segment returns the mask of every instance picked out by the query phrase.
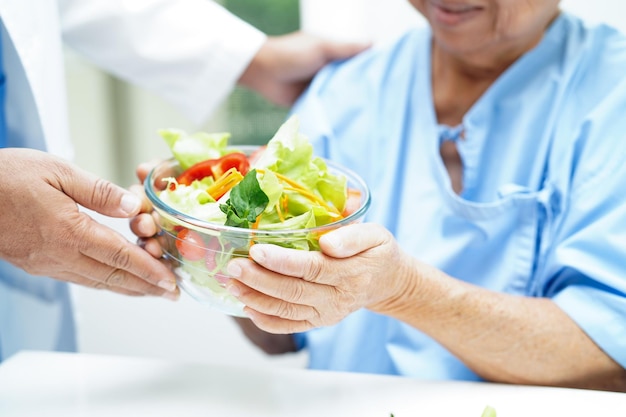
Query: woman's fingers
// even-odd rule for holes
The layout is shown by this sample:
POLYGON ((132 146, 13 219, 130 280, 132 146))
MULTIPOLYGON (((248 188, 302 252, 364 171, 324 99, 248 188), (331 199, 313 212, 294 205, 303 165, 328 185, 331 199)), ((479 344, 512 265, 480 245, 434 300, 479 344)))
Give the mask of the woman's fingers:
POLYGON ((359 254, 370 249, 386 244, 393 238, 387 230, 378 224, 370 223, 357 223, 338 228, 322 236, 319 241, 320 247, 322 252, 327 255, 336 258, 348 258, 359 254))
POLYGON ((319 313, 313 306, 292 302, 266 294, 244 284, 243 282, 231 279, 227 285, 227 289, 243 303, 250 308, 262 314, 279 317, 290 320, 299 320, 311 322, 319 322, 320 317, 319 313))
POLYGON ((324 262, 323 255, 319 252, 313 252, 290 249, 270 244, 259 244, 252 246, 248 255, 258 264, 267 269, 283 275, 301 278, 310 282, 317 282, 319 278, 324 272, 324 262))
POLYGON ((249 259, 238 258, 228 264, 228 273, 232 278, 227 285, 227 289, 249 308, 250 312, 256 316, 266 331, 281 332, 335 324, 352 312, 385 299, 395 290, 392 281, 396 281, 402 257, 393 238, 380 226, 369 224, 345 226, 323 236, 320 242, 323 251, 305 251, 285 248, 269 244, 256 244, 250 248, 249 259))
POLYGON ((310 329, 317 326, 316 325, 306 320, 294 320, 286 319, 276 316, 268 315, 261 312, 257 311, 250 307, 245 307, 244 311, 259 329, 269 333, 278 334, 292 334, 302 332, 310 329))
MULTIPOLYGON (((242 259, 229 263, 228 272, 231 279, 227 285, 227 289, 241 300, 244 304, 248 304, 254 298, 258 299, 262 295, 269 297, 273 300, 277 299, 292 303, 304 305, 314 305, 326 296, 330 287, 323 285, 308 282, 299 278, 280 274, 263 268, 249 260, 242 259)), ((277 310, 271 311, 265 309, 262 311, 273 314, 277 314, 277 310)))
MULTIPOLYGON (((228 272, 231 278, 227 284, 228 291, 246 305, 260 313, 285 319, 299 321, 305 321, 316 326, 334 324, 360 306, 355 296, 351 292, 340 289, 335 286, 317 282, 311 282, 299 277, 285 275, 266 269, 248 259, 240 259, 229 263, 228 272)), ((319 281, 330 281, 328 277, 322 277, 319 281)), ((292 251, 299 253, 307 253, 300 251, 292 251)))

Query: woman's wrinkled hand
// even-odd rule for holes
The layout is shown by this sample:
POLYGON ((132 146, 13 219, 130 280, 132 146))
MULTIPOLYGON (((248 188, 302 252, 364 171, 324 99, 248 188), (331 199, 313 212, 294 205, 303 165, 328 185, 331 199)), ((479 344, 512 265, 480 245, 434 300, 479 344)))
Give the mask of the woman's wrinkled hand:
POLYGON ((274 333, 293 333, 335 324, 351 313, 361 308, 372 308, 385 303, 402 293, 406 276, 403 272, 407 260, 390 233, 379 225, 365 223, 346 226, 333 231, 320 238, 321 251, 303 251, 266 244, 256 244, 250 250, 250 259, 235 259, 228 264, 228 271, 232 278, 227 285, 227 289, 247 306, 245 311, 260 329, 274 333))

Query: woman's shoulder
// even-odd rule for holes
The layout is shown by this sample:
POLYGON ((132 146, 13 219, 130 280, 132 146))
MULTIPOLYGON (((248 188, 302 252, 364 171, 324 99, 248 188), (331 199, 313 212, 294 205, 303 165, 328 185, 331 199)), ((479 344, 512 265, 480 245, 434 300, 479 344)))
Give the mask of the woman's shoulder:
POLYGON ((571 179, 572 172, 577 171, 576 178, 599 178, 608 173, 620 171, 616 168, 622 165, 626 154, 626 118, 623 113, 626 108, 626 36, 616 29, 604 24, 593 24, 571 15, 566 15, 564 20, 566 37, 562 51, 563 58, 559 60, 560 94, 555 94, 554 101, 555 115, 552 125, 555 139, 552 145, 555 165, 567 167, 563 178, 571 179))
POLYGON ((561 17, 565 34, 564 55, 567 64, 577 71, 582 80, 586 78, 593 82, 605 80, 609 85, 626 77, 626 35, 618 29, 607 24, 590 22, 568 13, 564 13, 561 17))
POLYGON ((349 59, 332 63, 320 71, 311 86, 319 92, 331 89, 338 89, 344 92, 350 89, 359 89, 366 88, 375 90, 379 89, 392 80, 396 83, 411 77, 415 66, 426 62, 427 55, 426 50, 430 50, 430 32, 427 28, 419 27, 407 31, 392 40, 375 45, 371 48, 349 59))
MULTIPOLYGON (((386 44, 375 45, 370 49, 348 60, 333 63, 327 66, 318 73, 307 90, 297 101, 292 110, 300 116, 302 130, 310 137, 330 137, 335 130, 350 131, 353 136, 370 136, 374 129, 384 129, 383 124, 394 123, 390 118, 380 118, 383 112, 389 112, 407 105, 406 96, 410 94, 415 79, 429 69, 425 61, 430 49, 429 32, 425 29, 419 28, 407 32, 386 44)), ((397 111, 398 116, 403 112, 397 111)))
POLYGON ((624 38, 626 35, 623 31, 609 23, 598 20, 588 19, 583 16, 580 16, 566 11, 562 11, 558 19, 564 23, 568 30, 580 31, 587 34, 597 35, 601 37, 614 37, 618 38, 620 37, 624 38))
POLYGON ((607 25, 591 23, 570 14, 564 13, 546 35, 547 47, 542 49, 541 55, 546 63, 546 73, 551 75, 544 80, 549 83, 556 81, 559 85, 558 94, 562 114, 571 116, 571 120, 583 120, 598 109, 603 108, 615 100, 617 94, 624 93, 615 87, 626 82, 626 36, 618 30, 607 25))

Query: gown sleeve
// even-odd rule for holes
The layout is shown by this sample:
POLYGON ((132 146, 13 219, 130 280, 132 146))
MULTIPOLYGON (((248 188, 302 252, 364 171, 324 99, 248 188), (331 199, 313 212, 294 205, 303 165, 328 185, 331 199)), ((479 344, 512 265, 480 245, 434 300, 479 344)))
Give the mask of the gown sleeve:
POLYGON ((552 298, 587 334, 602 349, 617 362, 626 368, 626 116, 626 79, 595 108, 583 122, 574 140, 569 157, 564 159, 572 161, 565 171, 571 174, 561 176, 569 181, 569 194, 561 206, 563 211, 559 217, 546 261, 545 277, 540 294, 552 298))

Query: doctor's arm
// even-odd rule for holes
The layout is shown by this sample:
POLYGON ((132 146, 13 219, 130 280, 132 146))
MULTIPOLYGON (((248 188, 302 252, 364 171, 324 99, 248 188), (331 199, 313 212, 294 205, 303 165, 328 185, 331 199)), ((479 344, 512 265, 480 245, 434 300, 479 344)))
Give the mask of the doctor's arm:
POLYGON ((41 275, 94 288, 105 289, 128 295, 151 295, 174 299, 178 297, 174 276, 168 268, 118 233, 96 222, 87 214, 79 211, 78 204, 110 217, 129 218, 141 210, 141 201, 133 194, 109 182, 92 175, 61 159, 40 151, 27 149, 5 148, 0 150, 0 213, 0 228, 2 235, 0 242, 0 258, 34 275, 41 275))
POLYGON ((236 84, 251 88, 276 104, 291 105, 321 66, 333 60, 347 58, 365 49, 369 45, 332 42, 300 32, 276 37, 269 37, 229 12, 212 0, 149 0, 138 3, 121 0, 59 0, 63 37, 66 44, 101 68, 129 82, 155 92, 173 104, 194 121, 203 122, 228 95, 236 84))

